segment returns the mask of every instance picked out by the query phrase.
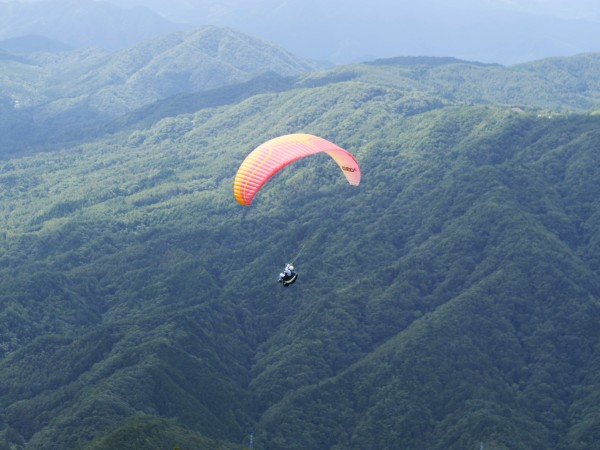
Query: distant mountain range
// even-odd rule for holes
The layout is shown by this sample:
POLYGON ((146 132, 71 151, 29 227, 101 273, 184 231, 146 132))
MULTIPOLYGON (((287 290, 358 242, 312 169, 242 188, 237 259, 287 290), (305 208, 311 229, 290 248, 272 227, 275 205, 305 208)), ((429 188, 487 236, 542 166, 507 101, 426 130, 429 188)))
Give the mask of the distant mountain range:
POLYGON ((107 2, 99 2, 91 0, 55 0, 31 3, 13 2, 0 2, 0 39, 34 35, 54 40, 72 48, 97 47, 108 49, 125 48, 145 39, 155 37, 160 34, 191 29, 190 26, 173 23, 146 8, 140 7, 124 9, 107 2))
POLYGON ((247 7, 243 2, 226 2, 231 7, 196 15, 201 20, 211 21, 220 26, 228 26, 266 38, 301 56, 337 62, 358 62, 382 57, 409 56, 448 56, 490 63, 512 64, 554 56, 565 56, 600 50, 600 25, 595 22, 532 14, 501 6, 500 2, 422 0, 418 2, 391 1, 367 2, 359 0, 346 0, 342 9, 339 3, 314 0, 260 0, 247 7))
MULTIPOLYGON (((263 40, 229 29, 208 26, 189 32, 178 32, 162 35, 121 50, 84 49, 65 52, 60 44, 45 38, 33 37, 14 38, 0 43, 1 78, 0 109, 8 112, 0 127, 4 134, 0 149, 11 142, 10 136, 22 134, 15 121, 37 128, 36 123, 44 122, 44 128, 54 121, 57 133, 80 132, 85 124, 103 122, 177 94, 199 92, 244 82, 269 72, 282 77, 299 75, 319 67, 263 40), (57 48, 59 52, 47 53, 49 48, 57 48), (3 46, 15 52, 2 50, 3 46), (26 78, 31 82, 23 83, 26 78)), ((14 150, 17 142, 27 145, 21 136, 8 145, 14 150)), ((28 140, 37 134, 27 132, 28 140)), ((44 141, 48 144, 47 131, 44 141)))
MULTIPOLYGON (((129 47, 135 43, 167 32, 187 30, 207 25, 229 27, 267 40, 304 58, 339 63, 355 62, 384 57, 407 56, 450 56, 489 63, 512 64, 555 56, 566 56, 600 50, 600 25, 595 22, 526 13, 486 2, 443 2, 435 0, 422 0, 418 7, 402 2, 382 1, 375 5, 368 2, 348 0, 341 9, 338 3, 313 0, 258 0, 251 2, 235 0, 216 2, 155 1, 144 3, 147 7, 118 7, 111 3, 88 0, 59 0, 28 3, 16 2, 0 3, 0 39, 36 34, 75 48, 92 47, 112 49, 129 47)), ((118 3, 132 5, 137 2, 124 0, 118 3)))

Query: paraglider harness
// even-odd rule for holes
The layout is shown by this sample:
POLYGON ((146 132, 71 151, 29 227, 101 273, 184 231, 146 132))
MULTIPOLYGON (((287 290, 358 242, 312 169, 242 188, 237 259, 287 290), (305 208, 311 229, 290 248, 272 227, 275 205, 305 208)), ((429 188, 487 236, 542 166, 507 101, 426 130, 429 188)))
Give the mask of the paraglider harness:
MULTIPOLYGON (((294 283, 298 279, 298 274, 294 271, 294 267, 292 262, 287 263, 283 272, 280 276, 279 282, 285 287, 286 287, 294 283)), ((296 261, 300 256, 307 242, 303 243, 298 252, 295 256, 291 261, 296 261)))
POLYGON ((282 283, 283 287, 286 287, 293 283, 297 280, 298 276, 298 274, 294 272, 293 267, 294 266, 290 263, 286 265, 286 266, 283 273, 282 273, 280 277, 279 282, 282 283))

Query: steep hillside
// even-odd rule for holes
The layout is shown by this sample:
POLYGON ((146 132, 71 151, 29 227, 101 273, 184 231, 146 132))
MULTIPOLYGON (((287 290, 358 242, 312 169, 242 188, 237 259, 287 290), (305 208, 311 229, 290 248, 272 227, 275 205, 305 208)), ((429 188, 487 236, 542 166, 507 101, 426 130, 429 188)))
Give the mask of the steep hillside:
MULTIPOLYGON (((242 448, 253 434, 255 449, 477 448, 482 442, 488 449, 540 448, 589 449, 598 444, 600 305, 599 223, 600 169, 597 152, 600 118, 593 115, 542 115, 505 106, 464 104, 418 77, 408 84, 413 68, 354 66, 300 77, 293 86, 270 91, 259 84, 254 95, 188 104, 179 115, 156 112, 154 121, 78 143, 70 147, 0 163, 0 339, 0 406, 4 447, 34 449, 104 449, 145 445, 157 448, 242 448), (300 130, 331 139, 355 154, 365 175, 359 188, 348 186, 326 155, 300 161, 271 180, 248 209, 233 200, 232 183, 237 166, 251 149, 270 137, 300 130), (294 258, 301 277, 294 286, 283 290, 276 281, 282 263, 294 258)), ((479 66, 459 66, 474 72, 479 66)))
MULTIPOLYGON (((338 254, 328 267, 336 267, 333 280, 345 280, 345 285, 327 294, 309 296, 311 305, 268 340, 254 369, 253 388, 268 409, 261 419, 259 437, 265 448, 426 448, 451 449, 476 448, 481 441, 488 448, 596 448, 597 408, 590 403, 597 377, 600 306, 597 262, 592 249, 599 231, 595 217, 599 210, 588 201, 599 193, 596 147, 598 121, 572 119, 561 121, 494 117, 469 108, 438 116, 423 141, 399 136, 403 149, 393 152, 394 144, 379 144, 400 161, 380 158, 375 171, 382 191, 360 202, 360 195, 351 198, 373 222, 352 236, 352 252, 338 254), (397 174, 386 177, 381 170, 386 161, 397 174)), ((341 222, 355 223, 362 215, 354 211, 342 217, 341 222)), ((319 276, 322 286, 331 286, 327 276, 319 276)))

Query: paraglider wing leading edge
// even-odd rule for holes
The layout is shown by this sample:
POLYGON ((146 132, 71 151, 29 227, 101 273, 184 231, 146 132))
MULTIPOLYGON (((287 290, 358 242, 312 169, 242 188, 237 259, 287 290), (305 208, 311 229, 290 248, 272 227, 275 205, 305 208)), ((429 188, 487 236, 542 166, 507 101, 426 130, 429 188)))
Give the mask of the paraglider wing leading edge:
POLYGON ((360 167, 352 154, 340 147, 322 138, 308 134, 288 134, 265 142, 251 152, 245 159, 239 168, 234 181, 234 194, 237 201, 243 205, 250 205, 254 197, 266 182, 284 167, 301 158, 318 153, 324 152, 331 156, 343 172, 348 182, 352 185, 359 185, 361 176, 360 167))

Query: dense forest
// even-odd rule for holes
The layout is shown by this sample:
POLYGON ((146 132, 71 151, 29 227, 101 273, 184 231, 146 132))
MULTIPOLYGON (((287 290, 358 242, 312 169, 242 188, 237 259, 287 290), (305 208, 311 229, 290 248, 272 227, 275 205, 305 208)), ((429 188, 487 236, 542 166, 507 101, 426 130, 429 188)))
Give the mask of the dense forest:
POLYGON ((54 53, 0 53, 0 152, 0 449, 337 449, 600 449, 600 139, 599 55, 582 55, 507 67, 442 58, 397 58, 325 69, 229 30, 209 28, 191 33, 176 34, 122 51, 70 51, 54 53), (248 208, 233 199, 233 178, 245 155, 266 139, 295 131, 321 135, 354 153, 364 174, 360 187, 349 186, 328 156, 317 155, 296 162, 269 181, 248 208), (293 259, 301 277, 285 290, 276 281, 283 264, 293 259))

